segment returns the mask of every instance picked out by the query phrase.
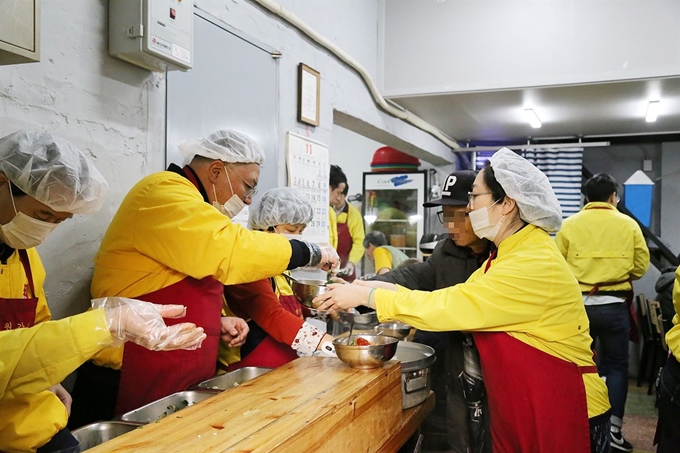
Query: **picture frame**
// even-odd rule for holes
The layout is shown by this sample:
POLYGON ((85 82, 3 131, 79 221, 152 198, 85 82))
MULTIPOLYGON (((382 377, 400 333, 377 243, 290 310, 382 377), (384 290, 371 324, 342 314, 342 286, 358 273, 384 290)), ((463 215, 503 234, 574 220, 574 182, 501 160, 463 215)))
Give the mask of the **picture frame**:
POLYGON ((298 67, 298 121, 314 126, 318 126, 320 122, 320 73, 301 62, 298 67))

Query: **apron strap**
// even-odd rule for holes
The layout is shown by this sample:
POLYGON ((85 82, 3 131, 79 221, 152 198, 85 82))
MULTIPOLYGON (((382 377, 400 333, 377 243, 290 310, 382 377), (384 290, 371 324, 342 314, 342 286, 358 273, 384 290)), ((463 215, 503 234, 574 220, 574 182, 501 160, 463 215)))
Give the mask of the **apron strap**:
POLYGON ((491 266, 492 260, 495 259, 495 258, 497 254, 497 249, 494 249, 490 254, 485 267, 484 272, 485 274, 491 266))
MULTIPOLYGON (((624 283, 628 283, 632 285, 632 280, 633 279, 629 278, 624 280, 613 282, 601 282, 594 284, 590 291, 589 290, 588 296, 592 296, 598 293, 601 287, 613 286, 620 285, 624 283)), ((590 284, 579 281, 580 284, 588 285, 590 284)))
POLYGON ((36 298, 36 292, 35 292, 30 262, 26 250, 18 249, 19 257, 22 264, 28 280, 29 287, 31 291, 31 296, 36 298))
POLYGON ((579 370, 581 374, 585 374, 598 373, 598 371, 597 366, 593 365, 594 366, 583 366, 579 367, 579 370))

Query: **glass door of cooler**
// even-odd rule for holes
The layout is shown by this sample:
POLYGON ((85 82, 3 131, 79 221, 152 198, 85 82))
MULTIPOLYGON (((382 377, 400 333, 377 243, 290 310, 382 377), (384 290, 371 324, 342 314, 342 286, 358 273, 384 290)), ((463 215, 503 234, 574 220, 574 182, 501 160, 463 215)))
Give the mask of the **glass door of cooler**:
POLYGON ((366 225, 366 231, 380 231, 385 235, 388 244, 403 251, 409 257, 422 259, 422 254, 418 247, 418 242, 425 230, 425 220, 423 204, 426 196, 426 171, 407 173, 363 173, 363 198, 362 211, 366 225))

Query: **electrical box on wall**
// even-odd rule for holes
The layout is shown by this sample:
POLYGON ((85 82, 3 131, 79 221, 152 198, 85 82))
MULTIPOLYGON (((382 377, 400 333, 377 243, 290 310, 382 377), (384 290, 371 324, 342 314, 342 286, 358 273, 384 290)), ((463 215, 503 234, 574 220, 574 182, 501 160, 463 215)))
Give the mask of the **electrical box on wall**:
POLYGON ((193 0, 109 0, 109 54, 113 56, 153 71, 187 70, 193 67, 193 0))

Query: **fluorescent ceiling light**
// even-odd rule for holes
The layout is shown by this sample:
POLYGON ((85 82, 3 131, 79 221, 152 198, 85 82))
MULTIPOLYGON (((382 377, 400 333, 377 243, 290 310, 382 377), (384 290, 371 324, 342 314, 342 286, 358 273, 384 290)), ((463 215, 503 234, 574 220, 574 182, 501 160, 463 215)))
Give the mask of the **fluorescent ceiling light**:
POLYGON ((659 101, 650 101, 647 108, 646 118, 646 122, 654 122, 657 120, 658 112, 659 101))
POLYGON ((541 126, 541 122, 537 115, 533 109, 526 109, 524 110, 525 114, 525 118, 533 128, 540 128, 541 126))
POLYGON ((366 214, 368 215, 364 215, 364 218, 369 225, 371 225, 377 220, 377 216, 376 215, 372 215, 366 214))

